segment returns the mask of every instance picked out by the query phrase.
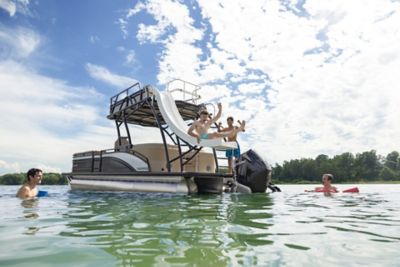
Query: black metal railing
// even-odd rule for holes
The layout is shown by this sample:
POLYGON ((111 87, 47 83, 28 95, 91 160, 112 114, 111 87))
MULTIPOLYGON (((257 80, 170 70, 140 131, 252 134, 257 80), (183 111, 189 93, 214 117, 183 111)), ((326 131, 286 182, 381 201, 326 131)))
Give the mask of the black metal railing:
POLYGON ((128 97, 133 93, 134 93, 133 90, 139 91, 141 88, 140 84, 141 83, 137 82, 135 83, 129 87, 122 91, 110 98, 110 106, 114 105, 119 101, 128 97))

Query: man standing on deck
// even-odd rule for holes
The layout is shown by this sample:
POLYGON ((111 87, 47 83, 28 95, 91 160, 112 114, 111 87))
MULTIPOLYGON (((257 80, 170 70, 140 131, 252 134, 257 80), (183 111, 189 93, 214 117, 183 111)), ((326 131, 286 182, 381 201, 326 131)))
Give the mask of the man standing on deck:
POLYGON ((209 114, 207 110, 202 110, 200 113, 200 117, 198 120, 194 121, 190 128, 188 129, 187 133, 192 136, 196 138, 198 143, 200 143, 201 139, 212 139, 228 137, 232 135, 237 135, 237 132, 244 131, 245 125, 245 121, 240 122, 240 127, 227 131, 222 132, 218 132, 208 133, 208 131, 213 124, 218 121, 221 116, 222 112, 222 104, 218 102, 218 111, 217 115, 213 118, 209 117, 209 114))
POLYGON ((37 185, 40 184, 43 178, 43 171, 34 167, 27 172, 27 182, 21 186, 21 187, 18 191, 16 196, 23 199, 36 197, 38 193, 37 185))
MULTIPOLYGON (((239 158, 240 156, 240 147, 238 142, 237 141, 237 132, 228 136, 228 141, 232 141, 237 143, 237 148, 233 149, 229 149, 225 151, 226 156, 228 159, 228 163, 229 173, 233 173, 234 165, 235 160, 239 158)), ((219 123, 218 131, 222 133, 223 132, 231 132, 236 129, 237 129, 241 128, 233 125, 234 120, 232 116, 231 116, 227 118, 227 122, 228 126, 221 129, 222 123, 219 123)), ((239 120, 238 122, 242 127, 242 124, 239 120)))

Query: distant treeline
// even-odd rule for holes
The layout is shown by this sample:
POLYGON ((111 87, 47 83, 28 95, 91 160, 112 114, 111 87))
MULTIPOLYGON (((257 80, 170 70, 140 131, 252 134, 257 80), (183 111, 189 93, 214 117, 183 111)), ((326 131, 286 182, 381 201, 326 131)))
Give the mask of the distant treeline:
MULTIPOLYGON (((3 185, 19 185, 24 183, 28 180, 27 179, 26 173, 9 173, 11 174, 7 174, 0 176, 0 184, 3 185)), ((57 173, 46 173, 45 171, 42 181, 41 185, 63 185, 68 183, 66 178, 64 178, 61 174, 57 173)))
MULTIPOLYGON (((358 182, 381 181, 400 181, 400 159, 399 152, 394 151, 385 156, 377 155, 375 150, 354 154, 348 152, 331 158, 326 155, 319 155, 314 159, 310 158, 306 158, 284 161, 282 165, 278 164, 273 167, 272 178, 275 183, 283 182, 287 183, 308 182, 313 182, 320 183, 322 173, 330 173, 334 175, 334 182, 358 182)), ((18 185, 27 181, 26 173, 13 173, 0 176, 0 184, 5 185, 18 185)), ((68 183, 66 178, 58 173, 44 173, 44 177, 42 181, 42 185, 63 185, 68 183)))
POLYGON ((309 158, 305 158, 287 161, 284 161, 282 165, 276 164, 273 170, 272 178, 274 182, 286 182, 290 183, 297 182, 320 182, 322 173, 330 173, 334 175, 334 182, 357 182, 380 181, 400 181, 400 160, 398 151, 394 151, 385 156, 377 155, 375 150, 365 152, 356 154, 348 153, 337 155, 331 158, 326 155, 318 155, 315 159, 309 158))

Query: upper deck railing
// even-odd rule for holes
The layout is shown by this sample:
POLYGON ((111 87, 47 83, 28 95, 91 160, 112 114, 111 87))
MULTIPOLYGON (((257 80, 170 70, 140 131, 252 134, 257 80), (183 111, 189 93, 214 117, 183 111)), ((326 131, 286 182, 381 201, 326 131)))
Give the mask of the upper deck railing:
POLYGON ((110 107, 114 105, 119 101, 126 98, 126 97, 130 96, 133 92, 138 91, 141 89, 140 83, 138 82, 135 83, 129 87, 122 91, 110 98, 110 107))
MULTIPOLYGON (((149 90, 150 85, 141 87, 141 83, 137 82, 110 98, 110 105, 108 118, 114 120, 122 121, 126 120, 130 123, 137 123, 143 126, 156 126, 157 124, 156 119, 148 112, 149 105, 153 105, 153 102, 148 102, 152 95, 149 90)), ((170 92, 175 100, 176 104, 181 115, 186 121, 194 118, 198 112, 199 108, 197 102, 201 98, 198 93, 200 86, 178 79, 177 79, 170 82, 166 85, 166 90, 170 92)), ((156 112, 159 106, 155 105, 156 112)))
POLYGON ((182 96, 182 100, 188 102, 190 102, 197 105, 197 101, 201 98, 198 92, 201 88, 200 86, 183 80, 181 79, 175 79, 167 83, 166 88, 166 89, 172 93, 177 92, 181 92, 180 96, 182 96))

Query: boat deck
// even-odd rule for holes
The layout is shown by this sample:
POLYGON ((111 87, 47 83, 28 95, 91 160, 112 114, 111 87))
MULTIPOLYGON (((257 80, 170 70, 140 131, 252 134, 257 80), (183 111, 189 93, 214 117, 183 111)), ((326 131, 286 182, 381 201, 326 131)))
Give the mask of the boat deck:
MULTIPOLYGON (((110 109, 108 117, 106 118, 120 122, 126 121, 127 123, 150 127, 159 127, 154 113, 156 113, 161 125, 166 124, 163 118, 160 114, 160 111, 156 100, 154 100, 152 95, 149 90, 149 85, 141 88, 139 83, 137 83, 114 96, 110 100, 110 109)), ((186 101, 176 100, 176 104, 180 114, 184 120, 191 120, 196 119, 200 110, 204 108, 204 105, 197 105, 186 101)))

